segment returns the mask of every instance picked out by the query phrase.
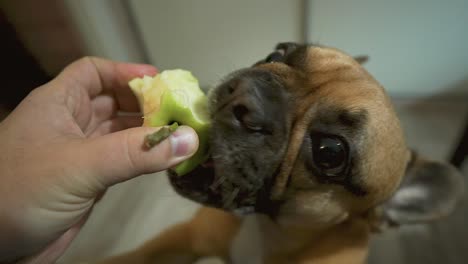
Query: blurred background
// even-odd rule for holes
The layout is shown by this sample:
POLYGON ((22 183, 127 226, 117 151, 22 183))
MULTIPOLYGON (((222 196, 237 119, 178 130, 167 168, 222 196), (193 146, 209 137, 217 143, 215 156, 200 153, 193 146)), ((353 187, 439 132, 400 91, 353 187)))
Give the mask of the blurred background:
MULTIPOLYGON (((429 157, 451 161, 462 169, 468 178, 468 163, 463 161, 467 151, 468 107, 468 1, 464 0, 439 1, 369 0, 342 1, 296 0, 200 0, 196 1, 176 0, 167 1, 157 0, 40 0, 0 0, 1 68, 3 83, 0 92, 0 121, 33 89, 54 77, 69 63, 83 56, 92 55, 123 61, 151 63, 160 69, 181 68, 191 70, 206 90, 216 84, 223 76, 236 69, 247 66, 266 56, 278 42, 289 41, 318 43, 338 48, 352 55, 368 55, 371 59, 365 66, 386 88, 394 102, 403 124, 409 145, 429 157)), ((173 224, 188 218, 198 206, 179 197, 170 189, 163 174, 145 176, 112 188, 96 208, 85 228, 59 263, 72 263, 99 258, 131 249, 173 224)), ((373 241, 369 263, 465 263, 468 258, 467 227, 468 205, 465 200, 453 216, 435 224, 405 228, 376 237, 373 241)))

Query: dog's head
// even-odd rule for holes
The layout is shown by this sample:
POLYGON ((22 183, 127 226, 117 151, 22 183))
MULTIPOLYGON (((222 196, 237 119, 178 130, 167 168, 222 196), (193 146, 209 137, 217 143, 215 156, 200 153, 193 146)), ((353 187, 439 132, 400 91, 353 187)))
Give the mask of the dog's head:
POLYGON ((380 212, 381 219, 396 224, 434 219, 447 214, 454 206, 463 191, 462 179, 456 170, 448 164, 425 160, 410 151, 406 145, 401 127, 392 105, 383 88, 359 63, 362 59, 355 59, 335 49, 317 46, 282 43, 265 59, 248 68, 237 71, 226 77, 224 81, 210 92, 210 106, 213 124, 211 138, 212 159, 192 172, 181 177, 170 175, 171 182, 177 191, 184 196, 206 205, 245 213, 250 212, 266 213, 279 223, 322 227, 344 221, 350 217, 376 211, 380 212))

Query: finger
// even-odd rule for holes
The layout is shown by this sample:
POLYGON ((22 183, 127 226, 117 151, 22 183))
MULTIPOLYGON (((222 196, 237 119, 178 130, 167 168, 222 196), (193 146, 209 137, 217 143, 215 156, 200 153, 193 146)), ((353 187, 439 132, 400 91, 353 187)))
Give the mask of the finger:
POLYGON ((90 138, 92 138, 104 135, 123 130, 128 128, 137 127, 141 126, 143 121, 142 117, 136 116, 121 116, 108 120, 107 120, 98 125, 97 128, 87 135, 90 138))
POLYGON ((73 63, 69 66, 60 74, 59 79, 68 84, 69 89, 82 89, 86 91, 91 99, 102 93, 108 93, 113 94, 116 99, 119 110, 135 112, 138 111, 138 104, 136 98, 131 91, 127 82, 136 77, 141 77, 145 75, 154 76, 157 72, 156 68, 149 65, 114 62, 109 60, 93 57, 86 57, 73 63))
POLYGON ((75 155, 79 155, 80 160, 75 162, 79 162, 81 168, 88 168, 85 176, 90 185, 96 188, 95 192, 102 190, 116 183, 121 182, 142 174, 150 173, 165 170, 172 167, 193 155, 196 151, 198 147, 198 137, 194 130, 190 127, 182 126, 164 141, 150 149, 144 148, 144 137, 149 134, 155 131, 155 128, 145 127, 132 128, 92 139, 84 142, 81 146, 73 149, 75 155))
POLYGON ((92 133, 97 127, 101 125, 104 121, 112 119, 116 115, 117 111, 117 105, 116 101, 112 95, 106 94, 101 94, 94 98, 91 102, 91 119, 84 130, 85 134, 88 135, 92 133))

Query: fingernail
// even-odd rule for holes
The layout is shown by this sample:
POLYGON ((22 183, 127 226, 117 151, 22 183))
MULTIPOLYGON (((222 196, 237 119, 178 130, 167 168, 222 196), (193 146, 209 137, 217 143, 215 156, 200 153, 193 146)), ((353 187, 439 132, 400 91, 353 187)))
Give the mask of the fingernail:
POLYGON ((172 152, 175 157, 182 157, 187 156, 193 154, 196 150, 197 143, 198 139, 195 133, 192 129, 185 127, 179 127, 170 137, 171 144, 172 148, 172 152))
POLYGON ((153 76, 155 75, 159 72, 158 71, 154 66, 150 65, 144 64, 141 70, 144 76, 145 75, 153 76))
POLYGON ((133 67, 135 75, 139 77, 142 77, 146 75, 151 77, 156 75, 158 72, 158 71, 154 66, 146 64, 129 64, 133 67))

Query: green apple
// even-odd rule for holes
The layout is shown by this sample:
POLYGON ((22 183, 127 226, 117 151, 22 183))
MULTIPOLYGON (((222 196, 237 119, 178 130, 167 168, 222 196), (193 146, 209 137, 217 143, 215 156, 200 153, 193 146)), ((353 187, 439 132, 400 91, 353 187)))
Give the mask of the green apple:
POLYGON ((178 69, 173 70, 167 70, 160 73, 153 77, 147 76, 134 79, 129 82, 129 86, 138 99, 144 120, 143 126, 157 127, 170 125, 175 122, 181 125, 186 125, 191 127, 196 131, 199 138, 199 147, 196 153, 189 159, 179 164, 172 169, 178 176, 183 175, 189 172, 207 159, 209 150, 208 141, 208 136, 210 128, 210 121, 207 106, 207 97, 200 88, 197 80, 189 71, 178 69))

